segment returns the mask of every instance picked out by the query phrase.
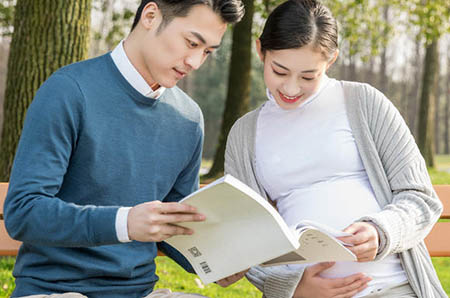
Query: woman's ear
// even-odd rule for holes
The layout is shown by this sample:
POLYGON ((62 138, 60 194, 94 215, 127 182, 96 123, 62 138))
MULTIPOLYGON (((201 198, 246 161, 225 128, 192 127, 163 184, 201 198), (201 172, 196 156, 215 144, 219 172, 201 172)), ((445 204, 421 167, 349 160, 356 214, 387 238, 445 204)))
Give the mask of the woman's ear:
POLYGON ((255 43, 256 45, 256 49, 259 57, 262 62, 264 63, 264 53, 262 52, 260 39, 256 39, 255 43))
POLYGON ((329 61, 327 65, 326 70, 328 70, 331 66, 332 65, 334 64, 338 57, 339 53, 339 49, 336 49, 332 57, 329 61))

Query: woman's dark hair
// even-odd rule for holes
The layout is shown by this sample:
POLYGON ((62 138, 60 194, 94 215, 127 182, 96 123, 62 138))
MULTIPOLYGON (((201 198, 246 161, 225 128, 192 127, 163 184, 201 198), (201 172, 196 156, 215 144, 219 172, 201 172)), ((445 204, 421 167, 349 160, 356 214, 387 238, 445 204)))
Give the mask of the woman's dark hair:
POLYGON ((269 50, 277 50, 298 48, 309 45, 320 51, 328 60, 338 47, 338 33, 336 21, 329 9, 316 0, 288 0, 280 5, 269 15, 260 38, 262 52, 269 50))
POLYGON ((239 22, 242 18, 245 11, 244 6, 241 0, 142 0, 142 1, 136 13, 135 18, 131 30, 133 30, 137 25, 141 17, 143 10, 148 3, 152 2, 156 3, 161 11, 163 20, 158 30, 161 30, 176 17, 183 17, 187 16, 191 8, 196 5, 208 5, 216 13, 220 16, 225 23, 233 24, 239 22))

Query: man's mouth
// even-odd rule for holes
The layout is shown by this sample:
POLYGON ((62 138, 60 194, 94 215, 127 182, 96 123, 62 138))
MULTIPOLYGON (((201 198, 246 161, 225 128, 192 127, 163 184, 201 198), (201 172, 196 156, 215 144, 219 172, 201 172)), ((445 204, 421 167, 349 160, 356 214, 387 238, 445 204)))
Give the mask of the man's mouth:
POLYGON ((185 77, 187 73, 187 72, 180 70, 176 68, 173 68, 174 72, 175 71, 177 78, 177 79, 181 79, 185 77))

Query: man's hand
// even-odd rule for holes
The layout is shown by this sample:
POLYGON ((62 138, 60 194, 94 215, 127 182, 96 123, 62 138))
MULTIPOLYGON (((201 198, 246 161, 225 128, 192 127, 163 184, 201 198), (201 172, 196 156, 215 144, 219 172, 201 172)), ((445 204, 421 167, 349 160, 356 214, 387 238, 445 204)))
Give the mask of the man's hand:
POLYGON ((326 278, 319 276, 323 271, 333 266, 335 262, 324 262, 322 263, 318 263, 306 268, 300 281, 294 293, 293 298, 348 298, 352 297, 367 287, 367 283, 372 279, 361 273, 356 274, 343 278, 326 278))
POLYGON ((366 222, 357 222, 352 224, 343 231, 353 234, 352 236, 343 237, 339 237, 340 240, 346 243, 353 244, 353 247, 346 247, 350 250, 355 254, 359 262, 366 262, 374 260, 378 251, 379 243, 379 236, 377 231, 373 224, 366 222))
POLYGON ((179 226, 175 223, 204 221, 206 219, 204 215, 198 213, 194 207, 188 205, 177 203, 163 203, 159 201, 153 201, 138 205, 130 209, 127 222, 128 228, 128 233, 130 240, 134 240, 144 242, 159 242, 175 235, 190 235, 194 232, 190 229, 179 226))
POLYGON ((249 269, 243 271, 232 275, 218 281, 216 281, 216 283, 223 287, 227 287, 232 284, 242 279, 249 270, 249 269))

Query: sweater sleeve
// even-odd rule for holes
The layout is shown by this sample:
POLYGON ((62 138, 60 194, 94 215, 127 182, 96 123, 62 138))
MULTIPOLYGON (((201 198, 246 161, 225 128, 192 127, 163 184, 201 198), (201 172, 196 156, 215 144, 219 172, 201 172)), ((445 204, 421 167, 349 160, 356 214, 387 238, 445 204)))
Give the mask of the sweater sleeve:
POLYGON ((118 243, 115 228, 115 219, 118 207, 83 206, 66 202, 57 197, 70 161, 72 151, 76 149, 78 135, 82 126, 83 98, 76 82, 67 76, 57 72, 49 78, 40 88, 28 110, 11 175, 9 189, 4 208, 5 214, 5 225, 12 238, 31 244, 71 247, 80 246, 93 246, 118 243))
MULTIPOLYGON (((252 136, 247 135, 249 130, 253 126, 249 124, 249 118, 244 117, 237 121, 230 131, 227 141, 225 156, 225 173, 230 174, 242 181, 259 193, 265 197, 257 183, 251 163, 251 155, 249 153, 252 136)), ((258 266, 252 267, 246 275, 247 279, 268 298, 291 298, 303 274, 303 271, 293 271, 283 264, 282 266, 264 267, 258 266)), ((264 250, 264 247, 259 248, 264 250)))
POLYGON ((383 211, 365 216, 361 220, 370 221, 376 224, 380 233, 381 244, 377 259, 381 259, 389 254, 402 252, 415 246, 422 241, 430 231, 442 212, 442 205, 433 189, 424 160, 406 124, 398 111, 390 101, 380 92, 366 84, 365 89, 367 102, 363 103, 363 112, 367 120, 372 137, 392 192, 392 199, 390 203, 383 207, 383 211))

